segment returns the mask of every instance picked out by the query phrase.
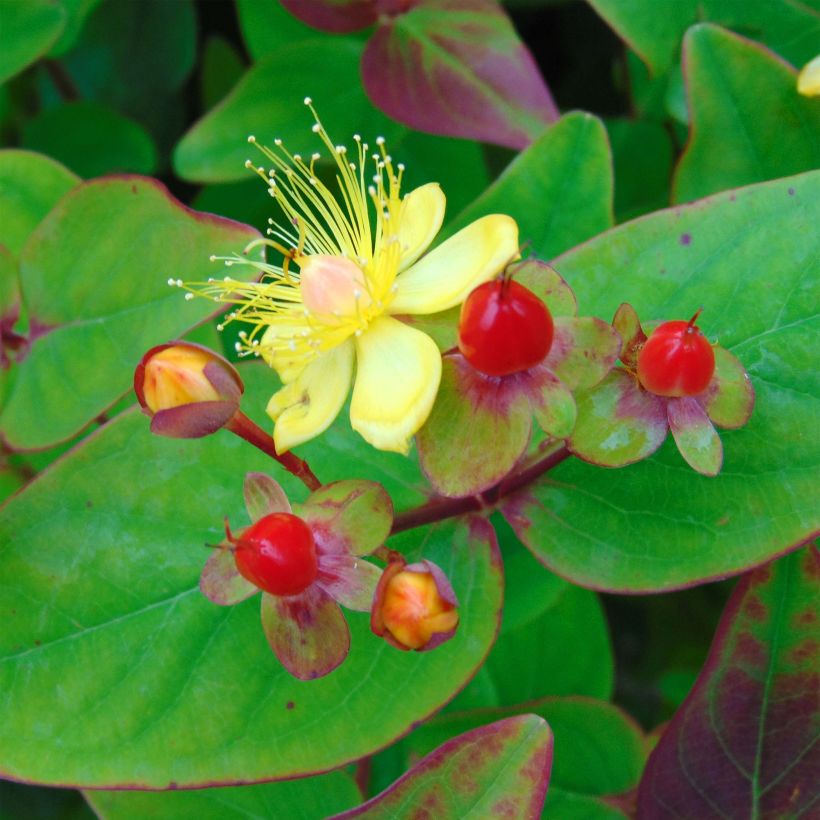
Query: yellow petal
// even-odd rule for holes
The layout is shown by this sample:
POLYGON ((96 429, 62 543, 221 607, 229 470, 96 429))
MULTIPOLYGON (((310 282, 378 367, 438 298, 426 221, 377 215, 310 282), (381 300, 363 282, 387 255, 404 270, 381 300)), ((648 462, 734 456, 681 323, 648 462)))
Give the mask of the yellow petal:
POLYGON ((496 214, 483 217, 467 226, 425 256, 408 270, 397 277, 397 293, 389 308, 391 313, 426 314, 438 312, 460 304, 475 287, 491 279, 503 270, 506 265, 518 256, 518 226, 510 216, 496 214))
POLYGON ((376 448, 403 453, 408 453, 410 439, 426 420, 432 408, 441 378, 441 357, 437 346, 427 335, 388 316, 382 316, 373 322, 363 334, 356 339, 357 371, 350 409, 351 426, 376 448))
POLYGON ((341 345, 321 355, 304 369, 298 377, 274 394, 267 405, 267 413, 275 421, 274 438, 277 450, 281 453, 315 437, 327 429, 337 416, 346 399, 352 379, 354 348, 352 342, 346 341, 341 345))
POLYGON ((398 238, 402 249, 399 270, 406 270, 426 250, 440 229, 445 213, 446 197, 437 183, 429 183, 413 190, 403 198, 399 218, 398 238))
POLYGON ((803 68, 798 76, 797 89, 800 94, 807 96, 816 96, 820 95, 820 54, 808 63, 803 68))

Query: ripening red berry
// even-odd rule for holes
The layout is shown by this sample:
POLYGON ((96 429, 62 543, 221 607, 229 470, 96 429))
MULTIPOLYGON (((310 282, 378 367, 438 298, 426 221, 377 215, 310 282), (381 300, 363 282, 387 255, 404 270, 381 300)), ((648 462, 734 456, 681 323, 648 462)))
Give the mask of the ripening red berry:
POLYGON ((552 346, 554 329, 551 315, 543 301, 527 288, 511 279, 498 279, 482 284, 471 292, 461 307, 458 348, 470 364, 480 372, 493 376, 504 376, 531 368, 543 361, 552 346))
POLYGON ((273 513, 261 518, 244 531, 238 538, 228 536, 234 546, 234 556, 237 569, 249 581, 265 591, 278 596, 291 596, 303 592, 317 577, 318 569, 315 543, 312 531, 301 518, 288 513, 273 513))
POLYGON ((645 389, 660 396, 676 397, 697 395, 705 390, 712 379, 715 368, 715 358, 711 344, 695 324, 700 311, 689 321, 672 321, 661 324, 650 335, 639 354, 637 364, 638 378, 645 389))

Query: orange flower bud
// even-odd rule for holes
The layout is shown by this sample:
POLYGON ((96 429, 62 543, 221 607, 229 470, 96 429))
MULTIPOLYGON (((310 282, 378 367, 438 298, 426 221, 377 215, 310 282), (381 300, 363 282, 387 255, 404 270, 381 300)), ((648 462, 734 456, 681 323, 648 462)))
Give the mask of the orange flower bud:
POLYGON ((381 577, 375 595, 371 618, 371 628, 374 633, 401 650, 428 650, 436 647, 453 636, 459 621, 456 596, 446 576, 438 566, 426 560, 407 566, 402 559, 388 565, 381 577))
POLYGON ((210 434, 224 426, 236 414, 244 386, 235 368, 223 357, 207 348, 192 343, 176 341, 154 347, 145 354, 135 370, 134 389, 143 411, 152 418, 151 429, 154 433, 173 437, 192 438, 210 434))

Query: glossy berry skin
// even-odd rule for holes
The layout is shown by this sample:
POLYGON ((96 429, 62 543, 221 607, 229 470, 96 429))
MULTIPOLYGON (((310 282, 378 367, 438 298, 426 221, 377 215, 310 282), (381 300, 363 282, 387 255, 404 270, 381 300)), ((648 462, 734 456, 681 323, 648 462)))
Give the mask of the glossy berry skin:
POLYGON ((292 596, 302 592, 316 580, 318 568, 315 542, 311 530, 303 520, 289 513, 274 513, 260 518, 233 541, 236 567, 242 576, 263 590, 277 596, 292 596))
POLYGON ((553 320, 545 303, 527 288, 513 280, 501 279, 484 283, 471 292, 462 306, 459 324, 459 350, 475 369, 489 376, 505 376, 531 368, 542 362, 551 348, 554 332, 553 320))
POLYGON ((683 321, 672 321, 661 324, 650 335, 639 354, 637 365, 638 378, 645 389, 657 395, 668 397, 692 396, 703 392, 708 386, 714 374, 715 360, 713 349, 708 340, 694 324, 694 319, 689 322, 683 321))

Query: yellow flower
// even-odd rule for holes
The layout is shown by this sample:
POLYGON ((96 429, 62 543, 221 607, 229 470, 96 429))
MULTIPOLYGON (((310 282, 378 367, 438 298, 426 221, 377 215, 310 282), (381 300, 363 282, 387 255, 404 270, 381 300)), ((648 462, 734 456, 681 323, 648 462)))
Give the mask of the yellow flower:
POLYGON ((816 96, 820 95, 820 54, 803 67, 798 76, 797 88, 799 93, 806 96, 816 96))
POLYGON ((340 411, 353 384, 350 414, 351 426, 376 448, 406 453, 412 437, 428 418, 438 389, 441 372, 441 356, 432 338, 394 317, 403 314, 431 314, 456 306, 478 285, 498 274, 519 252, 516 222, 506 215, 483 216, 423 256, 442 224, 446 200, 437 183, 426 184, 400 197, 404 165, 394 164, 380 137, 374 154, 357 134, 353 153, 331 142, 308 97, 305 101, 316 119, 313 128, 336 165, 337 196, 316 175, 317 152, 307 161, 275 141, 273 150, 258 145, 271 166, 253 168, 265 181, 282 212, 282 221, 270 220, 269 238, 254 241, 246 250, 263 243, 282 255, 281 265, 255 262, 239 255, 224 260, 226 265, 251 264, 262 273, 258 282, 248 284, 231 278, 184 285, 191 292, 237 306, 226 320, 248 322, 253 330, 240 334, 239 352, 259 355, 277 371, 284 385, 270 400, 267 411, 275 422, 274 440, 281 453, 324 432, 340 411))

